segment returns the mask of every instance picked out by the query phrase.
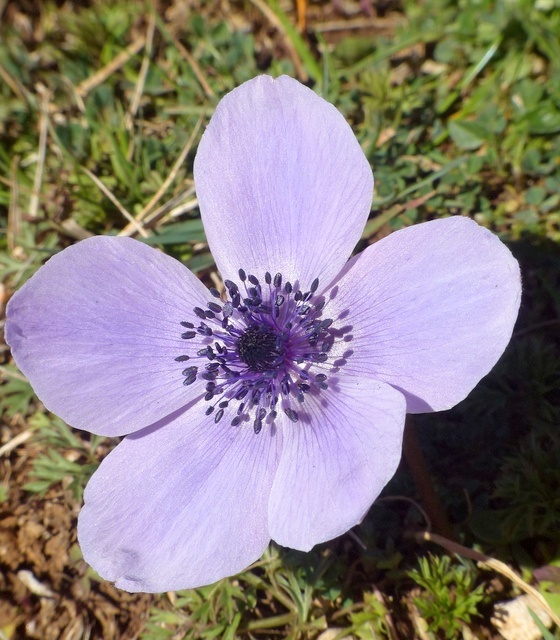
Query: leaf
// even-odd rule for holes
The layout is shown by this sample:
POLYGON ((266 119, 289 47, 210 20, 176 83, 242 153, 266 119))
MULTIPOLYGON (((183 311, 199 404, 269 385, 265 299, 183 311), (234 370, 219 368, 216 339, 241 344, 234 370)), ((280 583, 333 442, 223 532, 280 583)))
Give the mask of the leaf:
POLYGON ((184 244, 191 242, 205 242, 206 238, 202 222, 200 218, 195 218, 179 223, 171 224, 166 226, 158 233, 147 238, 139 238, 144 242, 150 246, 157 245, 184 244))
POLYGON ((540 618, 533 612, 531 608, 528 607, 528 610, 535 623, 542 635, 543 640, 556 640, 554 635, 548 630, 542 622, 540 618))
POLYGON ((450 135, 453 140, 458 147, 463 150, 476 150, 486 141, 491 137, 487 129, 475 122, 469 121, 460 121, 454 120, 449 123, 448 127, 450 135))
POLYGON ((547 102, 528 112, 525 117, 528 127, 530 133, 542 135, 550 134, 560 132, 560 112, 551 102, 547 102))

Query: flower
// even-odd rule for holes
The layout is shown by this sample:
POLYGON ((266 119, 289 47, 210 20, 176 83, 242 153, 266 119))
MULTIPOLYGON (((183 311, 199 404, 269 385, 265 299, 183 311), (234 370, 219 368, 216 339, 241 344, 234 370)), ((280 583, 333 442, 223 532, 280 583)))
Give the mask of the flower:
POLYGON ((87 485, 77 531, 85 559, 104 577, 127 591, 157 592, 200 586, 238 572, 260 557, 270 540, 302 551, 340 535, 360 522, 399 464, 405 413, 446 410, 464 398, 497 361, 509 341, 521 298, 518 263, 496 236, 465 217, 451 217, 417 225, 391 234, 347 262, 369 216, 373 186, 370 167, 349 126, 335 108, 293 79, 260 76, 242 85, 221 100, 201 140, 193 173, 208 241, 228 292, 224 300, 216 290, 209 290, 181 263, 133 239, 100 236, 77 243, 54 256, 11 298, 7 313, 6 336, 16 362, 48 409, 76 427, 107 436, 128 435, 106 458, 87 485))

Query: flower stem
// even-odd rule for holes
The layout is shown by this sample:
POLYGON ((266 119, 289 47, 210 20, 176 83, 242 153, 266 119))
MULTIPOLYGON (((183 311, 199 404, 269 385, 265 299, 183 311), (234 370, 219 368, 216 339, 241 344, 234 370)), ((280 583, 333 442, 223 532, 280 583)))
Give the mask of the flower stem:
POLYGON ((406 421, 403 444, 404 454, 412 474, 423 506, 430 519, 433 531, 438 534, 450 540, 455 540, 455 535, 436 490, 428 468, 427 462, 420 446, 412 417, 408 415, 406 421))

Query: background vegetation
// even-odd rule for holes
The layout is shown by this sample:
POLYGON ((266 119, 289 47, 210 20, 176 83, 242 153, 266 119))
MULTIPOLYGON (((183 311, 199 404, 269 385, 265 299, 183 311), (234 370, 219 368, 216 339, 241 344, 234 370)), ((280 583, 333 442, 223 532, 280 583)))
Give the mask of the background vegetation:
MULTIPOLYGON (((405 462, 362 524, 348 534, 305 555, 273 546, 250 571, 203 589, 154 596, 125 594, 99 579, 83 562, 75 537, 75 523, 85 482, 115 442, 72 430, 41 406, 4 346, 0 356, 0 638, 77 639, 86 638, 199 639, 267 638, 380 639, 499 638, 495 606, 534 588, 529 605, 560 615, 560 170, 560 3, 556 0, 321 0, 293 3, 289 0, 163 0, 158 3, 106 0, 0 1, 0 294, 1 305, 56 251, 93 234, 131 234, 181 259, 209 285, 217 277, 201 226, 192 177, 192 163, 201 132, 221 96, 256 73, 288 74, 303 80, 338 107, 353 127, 375 171, 377 197, 359 248, 402 226, 450 214, 469 215, 501 236, 521 262, 524 279, 523 307, 511 345, 496 368, 464 402, 450 412, 416 417, 415 427, 455 540, 425 541, 430 525, 405 462)), ((544 638, 560 638, 557 626, 550 631, 539 622, 544 638)))

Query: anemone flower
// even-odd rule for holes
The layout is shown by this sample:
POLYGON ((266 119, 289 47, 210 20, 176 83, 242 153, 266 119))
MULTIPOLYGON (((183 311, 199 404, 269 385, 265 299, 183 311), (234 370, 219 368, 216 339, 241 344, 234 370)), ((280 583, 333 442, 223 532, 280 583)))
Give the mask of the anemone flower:
POLYGON ((96 237, 77 243, 54 256, 14 295, 8 306, 6 336, 16 362, 48 409, 78 429, 125 439, 106 457, 86 487, 77 533, 85 559, 105 578, 128 591, 160 592, 204 585, 240 571, 259 558, 271 540, 301 551, 340 535, 359 523, 396 469, 400 459, 405 413, 440 411, 454 406, 490 371, 509 341, 520 301, 520 279, 517 261, 494 235, 468 218, 456 216, 424 223, 391 234, 348 261, 370 212, 373 184, 370 166, 348 124, 334 107, 293 79, 261 76, 243 84, 221 100, 201 140, 193 168, 206 236, 224 283, 224 294, 204 286, 183 264, 135 240, 122 237, 96 237))

